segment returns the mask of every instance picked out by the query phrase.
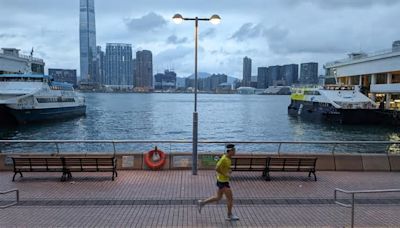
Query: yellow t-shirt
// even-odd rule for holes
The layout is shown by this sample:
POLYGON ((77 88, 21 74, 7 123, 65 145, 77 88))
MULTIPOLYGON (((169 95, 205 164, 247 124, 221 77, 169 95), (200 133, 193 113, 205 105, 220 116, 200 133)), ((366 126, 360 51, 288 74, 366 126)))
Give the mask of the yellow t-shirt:
POLYGON ((223 155, 219 161, 218 161, 216 165, 217 169, 219 167, 223 174, 217 172, 217 180, 220 182, 229 182, 229 173, 231 164, 231 160, 228 156, 224 155, 223 155), (225 174, 227 175, 224 175, 225 174))

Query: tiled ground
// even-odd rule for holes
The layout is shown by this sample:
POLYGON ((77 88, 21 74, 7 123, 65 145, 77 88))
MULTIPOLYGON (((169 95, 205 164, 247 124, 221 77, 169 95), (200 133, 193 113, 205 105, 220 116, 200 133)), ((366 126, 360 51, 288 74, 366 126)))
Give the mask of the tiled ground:
MULTIPOLYGON (((197 176, 191 175, 191 171, 119 171, 119 176, 112 182, 109 173, 88 173, 74 174, 73 180, 68 182, 59 182, 59 174, 49 173, 26 173, 22 179, 18 177, 15 183, 11 181, 13 172, 0 172, 0 191, 15 188, 20 189, 21 203, 17 206, 0 210, 0 227, 23 226, 51 227, 56 226, 78 227, 89 226, 115 227, 122 226, 152 227, 156 226, 175 227, 197 226, 204 227, 243 226, 261 227, 272 226, 307 226, 318 227, 322 226, 341 227, 350 225, 350 209, 333 204, 333 191, 336 187, 350 190, 363 189, 377 189, 400 188, 400 173, 392 172, 317 172, 319 181, 315 182, 304 173, 272 173, 272 181, 268 182, 259 177, 259 173, 234 173, 231 184, 236 202, 235 211, 241 218, 240 222, 232 223, 224 221, 225 207, 223 203, 207 206, 202 214, 198 214, 195 205, 196 200, 215 194, 214 171, 200 171, 197 176)), ((356 226, 365 227, 400 226, 400 193, 361 195, 356 208, 356 226)), ((0 201, 10 200, 9 196, 0 196, 0 201)))

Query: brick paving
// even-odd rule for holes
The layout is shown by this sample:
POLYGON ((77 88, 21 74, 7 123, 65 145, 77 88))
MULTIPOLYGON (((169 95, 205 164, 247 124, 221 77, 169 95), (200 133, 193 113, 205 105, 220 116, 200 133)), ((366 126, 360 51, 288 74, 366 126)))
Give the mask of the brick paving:
MULTIPOLYGON (((196 200, 214 194, 216 190, 213 171, 200 171, 197 176, 191 175, 191 171, 119 171, 119 176, 112 182, 109 173, 74 173, 73 181, 59 182, 60 175, 56 173, 24 173, 24 177, 11 182, 13 172, 0 172, 0 191, 15 188, 20 190, 21 201, 19 205, 6 209, 0 210, 0 227, 30 226, 43 227, 189 227, 266 227, 270 226, 287 227, 303 226, 312 227, 341 227, 350 225, 350 209, 333 204, 333 188, 340 188, 352 190, 361 189, 377 189, 400 188, 400 173, 392 172, 317 172, 318 179, 316 183, 304 173, 272 173, 272 181, 268 182, 263 180, 258 173, 246 172, 234 172, 231 184, 235 199, 235 211, 242 220, 235 222, 226 222, 224 219, 226 211, 224 203, 204 207, 202 214, 198 213, 195 204, 196 200)), ((361 227, 400 227, 400 193, 362 195, 357 197, 355 225, 361 227)), ((11 199, 11 196, 0 196, 0 205, 11 199)))

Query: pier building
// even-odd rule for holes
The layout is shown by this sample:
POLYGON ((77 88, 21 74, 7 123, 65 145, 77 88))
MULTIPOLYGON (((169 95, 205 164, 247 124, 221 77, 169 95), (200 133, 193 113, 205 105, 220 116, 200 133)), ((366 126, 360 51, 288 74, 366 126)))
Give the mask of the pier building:
POLYGON ((60 82, 66 82, 71 84, 75 86, 77 86, 77 70, 75 69, 55 69, 49 68, 48 70, 49 76, 52 76, 55 81, 60 82))
POLYGON ((19 53, 20 49, 12 48, 1 48, 0 53, 0 74, 21 74, 23 73, 44 74, 44 69, 45 63, 42 59, 33 57, 33 49, 30 56, 24 55, 19 53))
POLYGON ((380 103, 380 107, 387 109, 396 110, 400 110, 400 41, 394 41, 391 49, 368 53, 361 52, 348 54, 348 58, 326 63, 324 66, 326 78, 325 83, 327 84, 334 83, 346 85, 359 85, 362 91, 375 101, 380 103))

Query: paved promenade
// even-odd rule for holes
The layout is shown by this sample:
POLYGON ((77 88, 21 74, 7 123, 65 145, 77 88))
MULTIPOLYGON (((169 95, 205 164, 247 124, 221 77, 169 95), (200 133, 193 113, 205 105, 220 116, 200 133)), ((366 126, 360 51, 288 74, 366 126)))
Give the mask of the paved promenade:
MULTIPOLYGON (((271 173, 272 180, 268 182, 260 178, 260 173, 250 172, 234 172, 231 184, 235 199, 234 212, 240 217, 240 221, 234 222, 225 221, 226 211, 224 202, 206 206, 200 215, 195 204, 197 200, 214 194, 216 190, 213 171, 200 171, 197 176, 191 175, 191 171, 119 171, 116 181, 111 181, 110 173, 74 173, 73 181, 59 182, 59 173, 25 173, 23 178, 17 177, 15 183, 11 181, 13 172, 0 172, 0 191, 16 188, 20 190, 21 201, 19 205, 5 209, 0 209, 0 227, 121 227, 300 227, 342 227, 350 225, 350 209, 333 204, 333 191, 336 187, 351 190, 400 188, 400 173, 391 172, 317 172, 318 181, 314 182, 306 173, 271 173)), ((360 227, 400 227, 400 193, 390 193, 388 194, 359 195, 355 211, 355 226, 360 227)), ((0 199, 0 204, 12 198, 2 195, 0 199)))

